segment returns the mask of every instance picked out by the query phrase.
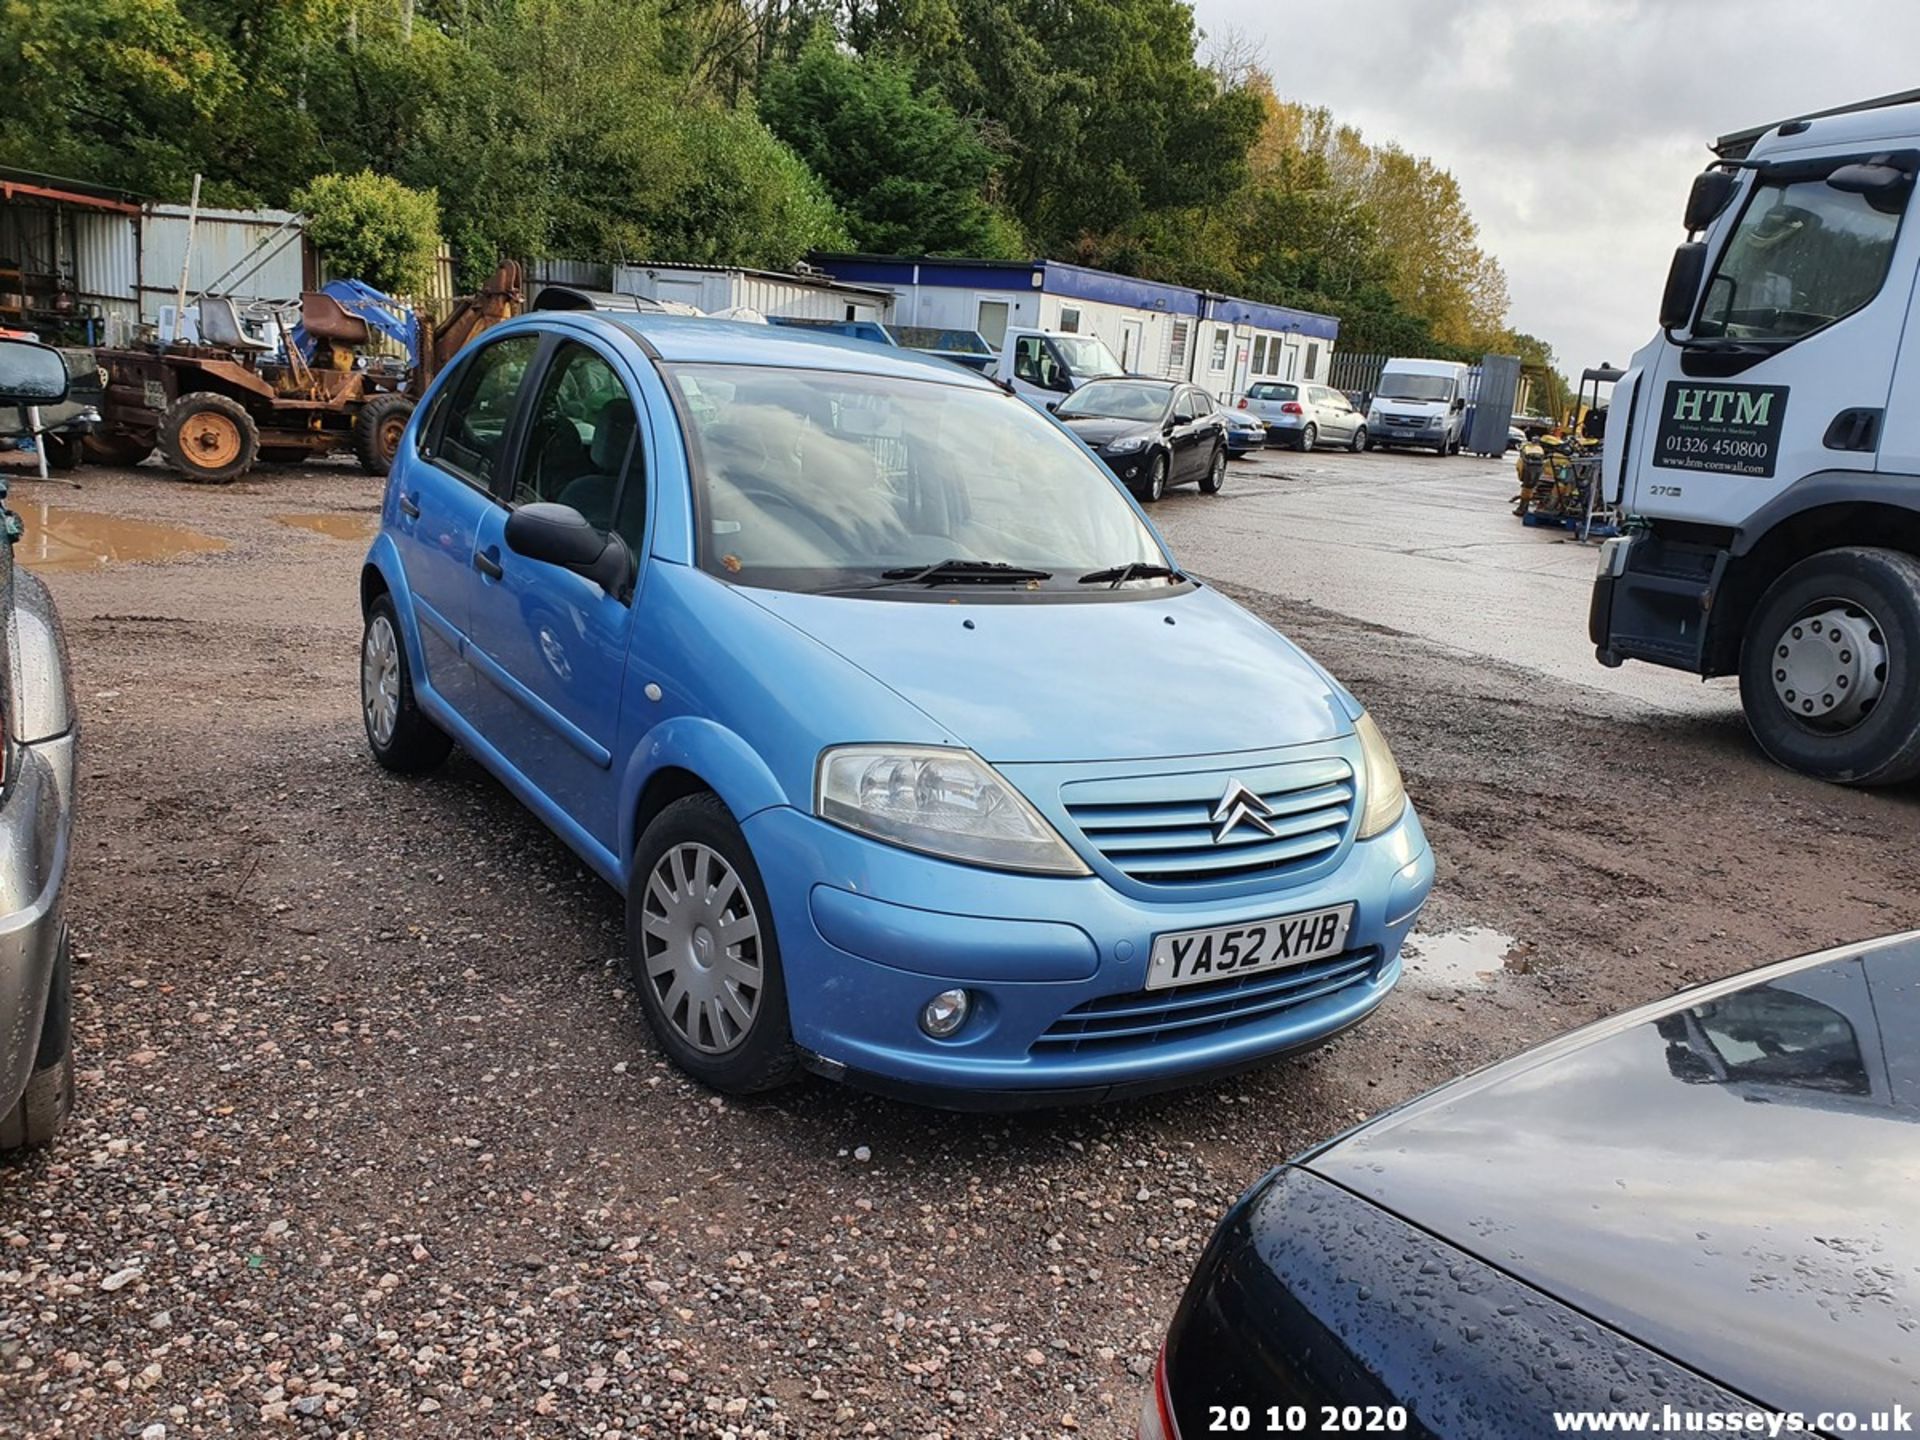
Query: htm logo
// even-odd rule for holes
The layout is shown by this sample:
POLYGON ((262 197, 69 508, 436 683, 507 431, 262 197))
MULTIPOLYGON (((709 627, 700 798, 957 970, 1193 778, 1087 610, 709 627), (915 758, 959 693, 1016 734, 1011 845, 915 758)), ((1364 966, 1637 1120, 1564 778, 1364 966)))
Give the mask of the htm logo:
POLYGON ((1772 394, 1739 389, 1688 388, 1675 386, 1673 420, 1718 425, 1729 424, 1762 427, 1768 424, 1772 394))

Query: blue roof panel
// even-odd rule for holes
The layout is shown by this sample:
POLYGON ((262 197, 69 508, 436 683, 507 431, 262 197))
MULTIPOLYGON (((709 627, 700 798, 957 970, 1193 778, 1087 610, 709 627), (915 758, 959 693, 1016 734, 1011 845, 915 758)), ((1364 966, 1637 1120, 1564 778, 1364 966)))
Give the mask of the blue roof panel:
POLYGON ((856 340, 804 327, 768 325, 704 318, 625 312, 555 312, 551 317, 613 325, 640 336, 666 363, 730 363, 848 371, 986 387, 992 383, 975 372, 920 351, 856 340))

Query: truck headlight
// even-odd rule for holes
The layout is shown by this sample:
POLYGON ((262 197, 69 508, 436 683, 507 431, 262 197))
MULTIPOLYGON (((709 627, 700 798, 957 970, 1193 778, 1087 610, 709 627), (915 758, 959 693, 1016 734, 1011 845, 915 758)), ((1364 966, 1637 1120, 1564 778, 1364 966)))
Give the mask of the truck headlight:
POLYGON ((1406 794, 1401 774, 1387 743, 1369 714, 1363 713, 1356 722, 1356 732, 1362 747, 1365 802, 1357 838, 1364 840, 1380 834, 1398 822, 1406 808, 1406 794))
POLYGON ((1084 876, 1091 872, 1029 802, 971 751, 956 748, 853 744, 824 751, 817 769, 815 808, 821 818, 879 840, 943 858, 995 868, 1044 874, 1084 876))
POLYGON ((1147 442, 1144 437, 1132 437, 1115 440, 1104 447, 1108 454, 1127 454, 1136 452, 1143 448, 1147 442))

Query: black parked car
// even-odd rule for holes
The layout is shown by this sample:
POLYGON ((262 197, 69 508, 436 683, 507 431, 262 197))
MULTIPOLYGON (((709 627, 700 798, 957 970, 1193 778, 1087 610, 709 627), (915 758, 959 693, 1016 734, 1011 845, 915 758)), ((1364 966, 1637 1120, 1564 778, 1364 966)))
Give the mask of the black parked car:
POLYGON ((1171 1326, 1141 1424, 1142 1437, 1374 1431, 1409 1435, 1529 1440, 1575 1426, 1555 1418, 1570 1412, 1652 1414, 1649 1430, 1767 1433, 1758 1411, 1795 1416, 1820 1433, 1920 1430, 1920 935, 1907 935, 1789 961, 1594 1025, 1434 1092, 1272 1172, 1235 1205, 1214 1236, 1171 1326))
POLYGON ((1224 482, 1228 454, 1226 424, 1214 399, 1201 388, 1181 382, 1135 377, 1094 380, 1051 407, 1059 418, 1096 452, 1137 497, 1147 502, 1158 501, 1168 487, 1196 482, 1204 493, 1216 494, 1224 482))

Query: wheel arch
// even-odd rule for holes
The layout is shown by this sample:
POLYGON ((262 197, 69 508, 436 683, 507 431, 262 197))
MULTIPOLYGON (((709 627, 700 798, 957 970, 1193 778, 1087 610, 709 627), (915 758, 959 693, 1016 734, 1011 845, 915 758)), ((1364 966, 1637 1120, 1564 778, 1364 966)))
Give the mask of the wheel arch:
POLYGON ((1920 557, 1920 481, 1916 481, 1911 492, 1900 496, 1908 505, 1877 498, 1838 498, 1781 513, 1763 528, 1749 524, 1735 536, 1713 603, 1713 616, 1707 639, 1707 674, 1728 674, 1737 671, 1745 630, 1767 589, 1791 567, 1824 551, 1853 546, 1890 550, 1920 557))
POLYGON ((762 810, 795 803, 759 754, 738 734, 712 721, 685 714, 657 725, 634 751, 622 788, 621 823, 617 854, 623 872, 629 868, 639 838, 646 825, 669 804, 690 794, 713 793, 740 824, 762 810))

